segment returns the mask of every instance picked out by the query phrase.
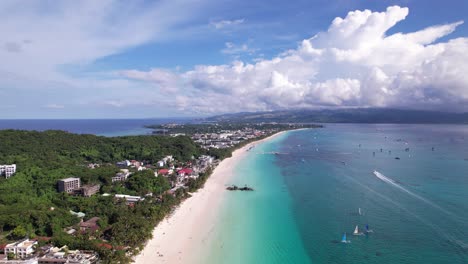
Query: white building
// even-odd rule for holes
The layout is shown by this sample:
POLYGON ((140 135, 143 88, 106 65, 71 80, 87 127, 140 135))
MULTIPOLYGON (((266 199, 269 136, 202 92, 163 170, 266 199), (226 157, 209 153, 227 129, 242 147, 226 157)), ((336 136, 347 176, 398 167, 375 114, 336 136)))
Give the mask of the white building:
POLYGON ((31 256, 34 252, 34 246, 39 242, 35 241, 30 241, 29 239, 25 239, 20 241, 9 244, 5 247, 5 254, 13 253, 17 258, 25 259, 24 258, 31 256))
POLYGON ((127 205, 141 201, 142 201, 145 199, 139 196, 133 196, 121 194, 115 194, 115 198, 120 199, 125 199, 127 205))
POLYGON ((170 163, 168 162, 173 162, 174 160, 173 156, 171 155, 169 155, 167 156, 162 159, 165 164, 170 163))
POLYGON ((116 174, 116 176, 112 177, 112 183, 120 181, 126 181, 127 179, 130 175, 131 174, 128 169, 121 169, 119 173, 116 174))
POLYGON ((10 165, 0 165, 0 176, 5 176, 6 179, 10 178, 15 172, 16 174, 16 164, 12 164, 10 165))
POLYGON ((38 264, 90 264, 98 262, 98 255, 93 251, 69 250, 67 246, 63 246, 62 248, 51 248, 49 252, 45 255, 38 259, 38 264))

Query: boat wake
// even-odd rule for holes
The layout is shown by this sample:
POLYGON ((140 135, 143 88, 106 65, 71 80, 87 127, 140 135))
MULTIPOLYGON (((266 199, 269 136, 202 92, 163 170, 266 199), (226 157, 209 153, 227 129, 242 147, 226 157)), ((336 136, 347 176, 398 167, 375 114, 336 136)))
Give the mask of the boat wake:
POLYGON ((451 212, 450 212, 436 204, 414 193, 400 185, 398 183, 379 172, 375 170, 374 170, 373 174, 378 178, 383 181, 397 188, 413 197, 418 199, 448 215, 452 216, 455 220, 460 221, 464 221, 461 219, 459 219, 459 217, 451 212))
MULTIPOLYGON (((464 250, 468 249, 468 243, 464 242, 463 240, 459 239, 459 235, 463 231, 459 230, 454 234, 441 228, 437 225, 426 220, 405 207, 405 206, 382 194, 382 193, 375 190, 355 179, 353 177, 345 176, 348 179, 352 181, 372 193, 400 209, 413 217, 419 221, 423 224, 433 229, 439 236, 443 238, 454 246, 458 249, 462 249, 464 250)), ((374 172, 375 177, 376 176, 380 179, 388 183, 391 182, 397 183, 376 171, 380 176, 384 176, 382 178, 378 177, 374 172), (387 181, 383 180, 386 179, 387 181)))

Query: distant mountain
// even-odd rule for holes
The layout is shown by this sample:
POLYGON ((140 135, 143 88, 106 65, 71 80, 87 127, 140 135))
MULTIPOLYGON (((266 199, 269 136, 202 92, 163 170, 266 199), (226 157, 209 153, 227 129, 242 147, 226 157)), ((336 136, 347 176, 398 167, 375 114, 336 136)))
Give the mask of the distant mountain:
POLYGON ((226 122, 277 122, 308 123, 406 123, 421 124, 425 123, 454 124, 468 124, 468 113, 456 113, 429 111, 392 109, 376 108, 360 108, 357 109, 321 110, 284 110, 265 112, 246 112, 213 116, 205 119, 205 121, 226 122))

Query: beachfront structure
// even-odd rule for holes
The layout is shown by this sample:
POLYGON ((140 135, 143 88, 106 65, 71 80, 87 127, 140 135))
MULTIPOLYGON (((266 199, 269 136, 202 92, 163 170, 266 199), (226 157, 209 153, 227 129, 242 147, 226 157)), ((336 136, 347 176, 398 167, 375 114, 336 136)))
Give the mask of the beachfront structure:
POLYGON ((16 174, 16 164, 12 164, 10 165, 0 165, 0 176, 5 176, 6 179, 10 178, 15 172, 16 174))
POLYGON ((181 169, 177 171, 178 176, 182 177, 186 176, 190 176, 192 174, 193 170, 188 168, 183 168, 185 169, 181 169))
POLYGON ((85 197, 89 197, 97 193, 100 189, 100 185, 99 184, 95 184, 93 185, 86 185, 80 188, 81 195, 83 195, 85 197))
POLYGON ((34 246, 39 242, 35 241, 30 241, 29 239, 25 239, 20 241, 19 241, 6 245, 5 250, 5 254, 14 254, 16 258, 24 259, 31 256, 34 252, 34 246))
POLYGON ((67 178, 58 181, 58 188, 59 192, 63 192, 72 193, 75 191, 73 190, 79 189, 81 186, 80 178, 67 178))
POLYGON ((97 263, 98 259, 98 255, 93 251, 69 250, 67 246, 63 246, 65 247, 59 248, 55 247, 50 249, 50 251, 45 255, 39 258, 37 263, 40 264, 90 264, 97 263))
POLYGON ((38 264, 37 259, 38 258, 30 258, 22 260, 8 260, 8 259, 6 255, 0 255, 0 264, 38 264))
POLYGON ((211 164, 212 164, 212 163, 214 159, 213 157, 205 155, 203 155, 198 158, 199 161, 202 166, 207 166, 211 164))

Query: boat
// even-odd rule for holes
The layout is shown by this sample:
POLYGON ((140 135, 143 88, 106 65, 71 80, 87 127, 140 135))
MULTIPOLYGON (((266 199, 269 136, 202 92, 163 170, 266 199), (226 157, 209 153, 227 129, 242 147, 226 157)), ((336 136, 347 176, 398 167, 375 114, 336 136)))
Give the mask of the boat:
POLYGON ((359 215, 362 215, 361 208, 359 208, 358 211, 359 215))
POLYGON ((346 233, 344 233, 342 237, 341 243, 351 243, 349 242, 351 241, 347 240, 346 233))
POLYGON ((366 226, 366 233, 373 233, 373 230, 369 229, 369 225, 367 223, 366 226))
POLYGON ((361 235, 364 233, 359 232, 359 229, 357 224, 353 233, 353 235, 361 235))

